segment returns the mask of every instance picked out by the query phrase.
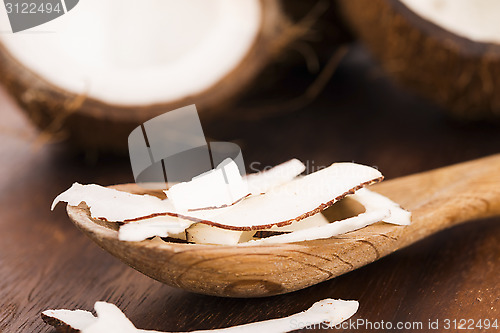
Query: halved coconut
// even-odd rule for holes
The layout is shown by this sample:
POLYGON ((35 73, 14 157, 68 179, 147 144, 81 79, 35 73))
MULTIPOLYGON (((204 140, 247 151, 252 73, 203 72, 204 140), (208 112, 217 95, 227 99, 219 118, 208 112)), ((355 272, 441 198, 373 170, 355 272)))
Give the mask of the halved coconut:
POLYGON ((195 0, 178 1, 168 0, 156 0, 141 2, 130 0, 110 0, 104 3, 98 0, 85 0, 65 15, 43 25, 15 34, 7 33, 10 29, 4 5, 0 10, 0 57, 0 79, 37 125, 44 129, 49 126, 67 129, 71 140, 90 147, 126 148, 128 135, 136 126, 158 115, 185 105, 196 103, 202 114, 219 111, 241 92, 271 59, 276 48, 274 44, 289 25, 282 11, 278 0, 215 0, 211 1, 195 0))
POLYGON ((466 118, 500 117, 500 30, 497 19, 500 15, 500 5, 497 1, 485 0, 470 1, 466 0, 340 0, 341 9, 352 28, 380 60, 387 71, 402 82, 434 100, 449 110, 455 115, 466 118))
MULTIPOLYGON (((285 332, 310 327, 323 323, 325 323, 332 327, 337 325, 348 319, 357 312, 359 305, 358 301, 348 300, 343 300, 325 299, 315 303, 307 310, 282 318, 273 319, 225 328, 206 331, 192 331, 195 332, 237 332, 247 333, 255 332, 278 333, 285 332)), ((66 331, 78 331, 82 333, 90 333, 103 332, 110 333, 117 332, 124 333, 155 332, 160 333, 162 332, 137 329, 133 324, 118 307, 113 304, 105 302, 96 302, 94 308, 98 316, 94 316, 91 312, 82 310, 67 310, 63 309, 42 311, 41 318, 48 324, 66 331)))

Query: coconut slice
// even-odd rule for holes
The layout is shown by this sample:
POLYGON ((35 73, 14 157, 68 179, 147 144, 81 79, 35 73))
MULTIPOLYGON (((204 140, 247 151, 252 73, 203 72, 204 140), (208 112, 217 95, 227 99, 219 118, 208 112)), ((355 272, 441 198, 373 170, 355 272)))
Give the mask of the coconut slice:
POLYGON ((355 200, 362 204, 365 208, 367 212, 372 211, 379 209, 388 209, 390 212, 390 216, 384 219, 383 221, 388 223, 402 225, 409 225, 411 222, 411 213, 408 211, 400 207, 400 205, 386 197, 382 195, 364 188, 362 188, 350 197, 355 200))
POLYGON ((274 226, 269 229, 269 231, 284 232, 293 232, 304 229, 320 227, 326 225, 330 223, 328 219, 321 213, 319 213, 299 221, 292 222, 291 224, 280 227, 274 226))
MULTIPOLYGON (((250 240, 255 233, 251 231, 237 231, 218 228, 199 223, 192 226, 193 222, 167 216, 130 222, 120 227, 119 232, 119 239, 125 241, 141 241, 156 236, 174 238, 200 244, 234 245, 250 240)), ((248 187, 241 186, 239 182, 241 177, 237 180, 239 173, 233 160, 233 168, 228 170, 236 179, 236 188, 247 188, 240 193, 250 192, 254 195, 263 194, 270 189, 286 183, 305 171, 305 165, 297 159, 292 159, 270 169, 243 177, 248 187)), ((215 205, 221 205, 221 202, 209 201, 213 194, 212 189, 221 184, 205 184, 195 178, 192 182, 175 185, 165 192, 170 199, 176 196, 175 190, 179 189, 179 185, 183 185, 182 197, 178 199, 189 203, 182 204, 184 209, 193 209, 197 207, 215 205), (208 189, 209 193, 199 190, 208 189), (192 195, 197 196, 194 200, 192 195)), ((296 223, 276 229, 276 231, 292 231, 320 225, 327 224, 328 220, 321 214, 317 214, 303 220, 300 224, 296 223)), ((225 161, 216 168, 222 169, 223 163, 232 164, 225 161)), ((224 205, 231 205, 229 200, 224 205)), ((228 184, 222 183, 223 187, 228 184)), ((177 209, 180 205, 175 205, 177 209)))
POLYGON ((397 203, 382 195, 364 188, 347 197, 360 203, 365 208, 365 212, 352 217, 332 222, 329 221, 323 214, 319 213, 300 221, 297 221, 283 227, 278 227, 274 226, 265 231, 285 233, 255 240, 250 239, 253 232, 231 231, 215 227, 211 227, 201 224, 197 224, 189 229, 195 228, 198 232, 197 237, 189 238, 187 240, 196 243, 203 243, 233 245, 249 241, 247 245, 279 243, 287 243, 329 238, 342 234, 360 229, 377 222, 385 222, 398 225, 409 225, 411 221, 411 213, 401 208, 397 203))
MULTIPOLYGON (((141 241, 155 236, 162 237, 169 237, 186 241, 198 244, 234 245, 251 240, 256 231, 247 231, 229 230, 200 223, 194 223, 186 220, 168 216, 160 216, 147 219, 130 222, 119 227, 119 239, 123 241, 141 241)), ((304 229, 322 226, 330 223, 324 215, 320 213, 283 227, 273 227, 268 231, 275 232, 291 232, 304 229)))
POLYGON ((379 222, 390 217, 390 210, 379 209, 371 212, 361 214, 344 220, 333 222, 323 226, 312 228, 303 229, 288 233, 250 241, 241 245, 273 244, 297 242, 320 239, 324 239, 360 229, 374 223, 379 222))
POLYGON ((118 236, 121 241, 141 241, 155 236, 176 238, 177 239, 186 240, 186 236, 185 231, 194 223, 189 221, 169 216, 158 216, 143 220, 130 222, 120 226, 118 236))
MULTIPOLYGON (((297 228, 292 232, 251 241, 246 244, 251 245, 258 244, 287 243, 328 238, 360 229, 372 224, 383 221, 389 223, 399 225, 409 225, 411 221, 411 213, 401 208, 397 203, 382 195, 364 188, 358 190, 355 194, 348 197, 355 200, 364 206, 365 212, 352 217, 326 224, 321 224, 318 220, 318 225, 309 228, 305 227, 301 228, 297 228)), ((272 228, 268 230, 276 230, 284 228, 272 228)), ((296 224, 300 225, 301 221, 296 224)))
POLYGON ((59 309, 57 310, 46 310, 42 312, 41 316, 44 321, 48 324, 53 326, 57 329, 64 328, 71 333, 71 330, 82 331, 86 329, 97 322, 97 319, 91 312, 83 310, 73 310, 59 309))
POLYGON ((304 164, 297 159, 292 159, 267 170, 254 174, 250 174, 245 177, 249 190, 252 195, 262 194, 266 192, 270 189, 286 183, 302 173, 306 168, 304 164))
MULTIPOLYGON (((258 332, 277 333, 286 332, 324 323, 326 323, 331 327, 339 324, 346 320, 356 313, 359 306, 358 301, 350 301, 329 299, 325 299, 315 303, 307 310, 287 317, 258 322, 237 326, 219 329, 204 331, 193 331, 198 333, 207 332, 238 332, 247 333, 258 332)), ((47 323, 57 328, 63 327, 67 330, 75 330, 85 333, 127 333, 150 332, 163 333, 158 331, 142 330, 136 328, 120 309, 113 304, 104 302, 96 302, 94 307, 98 317, 93 316, 91 312, 80 310, 45 310, 41 315, 43 320, 47 323)))
POLYGON ((42 312, 41 317, 47 323, 57 328, 63 327, 67 331, 73 330, 84 333, 103 333, 107 332, 111 333, 116 332, 130 333, 135 332, 145 332, 142 330, 138 330, 119 308, 113 304, 105 302, 96 302, 94 308, 97 314, 97 317, 88 311, 82 310, 67 310, 63 309, 55 310, 47 310, 42 312))
POLYGON ((200 223, 196 223, 198 224, 193 225, 186 230, 186 240, 193 243, 200 244, 234 245, 251 240, 256 231, 242 231, 222 229, 218 227, 208 225, 200 223))
POLYGON ((193 219, 198 222, 218 226, 222 228, 236 230, 252 230, 267 229, 274 225, 281 226, 287 225, 313 215, 334 204, 334 203, 364 186, 381 180, 384 176, 377 170, 367 166, 351 163, 334 163, 329 167, 300 178, 296 178, 285 184, 272 189, 263 195, 250 197, 233 206, 215 210, 190 212, 190 215, 182 218, 193 219))
POLYGON ((185 211, 226 207, 234 204, 249 194, 247 183, 240 174, 238 167, 232 159, 228 158, 223 161, 214 169, 195 177, 190 181, 176 184, 165 191, 168 198, 173 204, 177 211, 185 211))
POLYGON ((74 206, 84 201, 90 208, 92 217, 105 219, 109 221, 120 221, 124 222, 148 218, 156 216, 173 216, 193 222, 197 222, 220 227, 225 229, 246 231, 251 230, 267 229, 274 225, 281 226, 287 225, 318 213, 348 195, 365 186, 384 179, 382 174, 374 168, 354 163, 334 163, 329 167, 303 177, 295 179, 283 185, 272 189, 263 195, 249 197, 235 205, 218 209, 192 211, 185 214, 176 210, 169 200, 163 200, 150 196, 139 196, 101 187, 94 185, 83 186, 79 184, 75 184, 68 190, 54 199, 53 207, 60 201, 65 201, 74 206))
MULTIPOLYGON (((161 199, 147 195, 136 195, 121 191, 93 184, 83 185, 75 182, 70 188, 56 197, 52 204, 51 209, 52 211, 59 202, 65 202, 72 206, 76 206, 84 201, 90 209, 92 218, 101 218, 108 221, 123 222, 168 211, 175 212, 176 210, 171 201, 161 199)), ((292 179, 297 175, 303 172, 306 167, 299 161, 294 159, 263 172, 244 176, 253 192, 257 193, 282 184, 292 179)), ((205 184, 196 184, 199 186, 189 186, 193 192, 203 192, 205 184)), ((227 172, 236 178, 235 170, 230 165, 227 172)), ((224 161, 218 166, 219 170, 224 164, 230 161, 224 161)), ((168 226, 171 226, 171 220, 168 220, 168 226)), ((181 204, 186 199, 180 198, 181 204)), ((176 196, 171 191, 170 196, 176 196)), ((188 204, 188 206, 194 206, 197 204, 188 204)), ((242 190, 241 193, 247 192, 247 190, 242 190)), ((174 188, 177 185, 173 185, 170 189, 174 188)), ((213 195, 211 192, 208 196, 213 195)))
POLYGON ((87 185, 82 185, 78 183, 74 183, 70 188, 56 197, 53 202, 51 207, 52 211, 59 202, 66 202, 72 206, 77 206, 83 202, 89 207, 92 218, 103 219, 109 221, 122 222, 145 216, 150 216, 160 212, 171 211, 175 210, 170 201, 166 200, 162 200, 156 197, 148 195, 137 195, 93 184, 87 185))
POLYGON ((397 203, 382 195, 364 188, 347 197, 363 205, 365 212, 353 217, 331 222, 321 213, 282 227, 273 226, 263 231, 285 233, 264 238, 252 240, 255 231, 242 231, 228 230, 199 223, 192 226, 181 219, 171 218, 156 218, 129 223, 120 227, 119 236, 120 240, 139 241, 154 236, 180 238, 194 243, 205 244, 236 245, 247 241, 249 245, 277 243, 286 243, 328 238, 363 228, 371 224, 381 221, 398 225, 409 225, 411 221, 411 213, 400 207, 397 203), (188 236, 184 238, 183 227, 190 227, 186 231, 188 236))

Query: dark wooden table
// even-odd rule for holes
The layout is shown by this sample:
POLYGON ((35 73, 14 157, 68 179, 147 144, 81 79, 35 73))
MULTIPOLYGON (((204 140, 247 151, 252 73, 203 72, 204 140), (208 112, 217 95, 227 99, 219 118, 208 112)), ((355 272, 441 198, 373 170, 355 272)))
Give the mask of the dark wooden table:
MULTIPOLYGON (((62 145, 36 145, 37 132, 2 89, 0 98, 0 332, 50 332, 51 328, 41 321, 40 312, 48 308, 92 309, 95 301, 104 300, 117 304, 139 328, 178 331, 215 328, 278 317, 304 310, 316 301, 327 297, 360 300, 360 309, 353 319, 365 319, 371 322, 422 322, 425 328, 429 321, 440 320, 440 331, 453 332, 442 328, 444 319, 499 319, 500 313, 500 218, 477 221, 445 231, 356 271, 298 292, 264 299, 225 299, 192 294, 163 285, 135 271, 99 248, 76 229, 69 220, 62 205, 52 213, 49 206, 55 196, 76 181, 106 185, 133 181, 128 158, 94 153, 83 154, 62 145)), ((363 49, 356 48, 350 52, 325 90, 314 103, 294 113, 253 122, 223 119, 204 128, 209 136, 222 140, 233 140, 242 146, 246 163, 259 162, 261 166, 273 165, 294 156, 317 166, 337 161, 353 161, 378 166, 389 179, 500 152, 500 127, 489 124, 463 124, 447 119, 437 107, 411 94, 384 77, 363 49)))

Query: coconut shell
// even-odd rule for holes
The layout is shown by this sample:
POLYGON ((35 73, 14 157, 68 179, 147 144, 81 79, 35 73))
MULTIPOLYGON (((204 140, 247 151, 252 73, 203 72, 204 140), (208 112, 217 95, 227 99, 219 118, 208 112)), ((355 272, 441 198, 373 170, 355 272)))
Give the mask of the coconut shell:
POLYGON ((460 118, 475 119, 500 117, 500 45, 473 41, 457 35, 426 20, 411 10, 398 0, 339 0, 341 11, 353 30, 380 61, 386 71, 400 82, 441 105, 452 114, 460 118))
POLYGON ((251 49, 239 65, 210 88, 198 94, 169 103, 130 107, 109 104, 93 98, 75 95, 52 84, 25 67, 11 55, 5 46, 0 41, 0 80, 33 122, 42 130, 52 134, 63 134, 65 138, 79 146, 90 149, 111 150, 120 152, 127 151, 127 139, 130 132, 145 121, 163 113, 190 104, 196 104, 201 116, 207 117, 228 108, 238 95, 245 89, 272 58, 273 43, 290 24, 283 12, 278 0, 262 0, 262 21, 260 31, 251 49))
MULTIPOLYGON (((284 12, 288 18, 300 25, 308 26, 305 36, 297 41, 299 43, 305 42, 317 59, 320 65, 324 65, 329 60, 340 45, 349 43, 353 41, 353 37, 352 33, 340 12, 337 1, 331 0, 303 1, 305 0, 283 0, 282 4, 284 12)), ((302 63, 307 55, 302 54, 302 63)), ((295 45, 296 51, 300 46, 295 45)))

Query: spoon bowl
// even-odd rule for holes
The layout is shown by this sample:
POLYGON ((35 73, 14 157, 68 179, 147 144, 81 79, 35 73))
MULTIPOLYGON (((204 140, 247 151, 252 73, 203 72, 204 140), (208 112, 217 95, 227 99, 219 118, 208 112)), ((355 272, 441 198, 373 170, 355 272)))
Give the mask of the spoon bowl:
MULTIPOLYGON (((412 212, 412 225, 400 226, 380 222, 356 231, 325 239, 284 244, 245 246, 231 246, 178 243, 149 240, 138 242, 119 241, 116 224, 92 219, 88 207, 83 203, 78 206, 67 206, 67 212, 74 224, 100 246, 135 269, 154 279, 169 285, 197 293, 228 297, 262 297, 292 292, 330 279, 365 265, 428 236, 459 223, 500 215, 500 155, 493 156, 383 182, 369 187, 374 191, 383 194, 412 212)), ((116 189, 133 193, 159 194, 133 184, 116 185, 116 189)))

